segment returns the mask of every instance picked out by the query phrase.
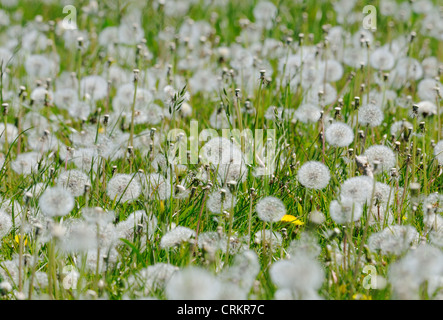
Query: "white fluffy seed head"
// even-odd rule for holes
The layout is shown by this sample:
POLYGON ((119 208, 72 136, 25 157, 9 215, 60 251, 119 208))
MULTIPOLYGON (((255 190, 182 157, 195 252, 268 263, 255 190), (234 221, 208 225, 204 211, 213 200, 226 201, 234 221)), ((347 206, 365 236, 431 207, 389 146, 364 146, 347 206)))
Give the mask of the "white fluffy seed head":
POLYGON ((184 242, 188 241, 193 237, 195 237, 196 233, 195 231, 189 228, 182 226, 178 226, 170 230, 161 238, 160 245, 161 248, 169 248, 177 246, 184 242))
POLYGON ((363 204, 369 200, 372 194, 373 184, 373 179, 369 177, 365 176, 356 176, 358 177, 353 177, 346 180, 342 183, 340 195, 342 199, 347 198, 359 203, 363 204))
POLYGON ((139 172, 136 177, 137 181, 139 181, 142 187, 144 196, 149 199, 154 199, 165 200, 170 198, 171 192, 171 185, 169 179, 165 178, 162 174, 156 173, 147 174, 139 172))
POLYGON ((265 231, 261 230, 256 232, 254 236, 254 242, 257 244, 263 244, 266 246, 270 247, 274 250, 276 250, 276 248, 281 246, 283 241, 281 233, 272 231, 267 229, 265 231))
POLYGON ((12 227, 13 226, 11 216, 8 215, 5 211, 1 210, 0 211, 0 240, 5 236, 8 234, 12 227))
POLYGON ((139 182, 129 174, 117 174, 109 180, 107 189, 107 193, 110 198, 120 202, 121 203, 130 202, 138 198, 141 193, 141 187, 139 182))
POLYGON ((297 178, 300 183, 305 187, 309 189, 321 189, 325 188, 328 184, 330 179, 330 172, 328 167, 322 163, 317 161, 308 161, 300 167, 297 174, 297 178))
POLYGON ((364 155, 367 157, 368 161, 374 170, 374 173, 378 173, 383 171, 387 171, 396 166, 396 158, 395 154, 389 147, 382 145, 373 145, 366 149, 364 155), (379 162, 375 168, 374 164, 375 160, 379 162))
POLYGON ((200 267, 191 266, 175 272, 167 283, 165 291, 167 299, 172 300, 209 300, 218 299, 221 288, 221 283, 216 277, 206 270, 200 267))
POLYGON ((390 70, 394 67, 395 63, 395 58, 393 54, 385 47, 380 47, 382 48, 378 48, 371 54, 370 58, 370 62, 373 68, 380 70, 390 70))
POLYGON ((256 252, 252 250, 245 250, 235 256, 232 263, 228 268, 224 268, 219 275, 220 279, 225 282, 237 284, 241 290, 248 292, 250 291, 253 285, 255 280, 261 269, 259 259, 256 252))
POLYGON ((86 221, 78 219, 71 219, 67 226, 66 234, 62 237, 59 245, 62 250, 66 253, 83 252, 87 252, 88 250, 96 248, 97 244, 97 240, 96 227, 90 223, 86 221))
POLYGON ((209 211, 213 213, 218 214, 225 210, 229 210, 233 208, 236 204, 236 197, 233 195, 227 190, 222 189, 224 190, 217 191, 210 194, 209 195, 207 201, 207 207, 209 211))
POLYGON ((338 224, 344 224, 359 220, 363 213, 363 209, 360 203, 352 201, 353 200, 344 198, 340 202, 334 199, 330 204, 330 215, 332 219, 338 224))
POLYGON ((17 155, 16 159, 11 162, 11 169, 17 173, 21 175, 29 175, 38 171, 39 162, 41 159, 41 155, 37 152, 25 152, 27 153, 22 153, 18 155, 17 155))
POLYGON ((82 214, 83 218, 93 226, 94 226, 98 225, 103 226, 109 223, 111 223, 115 215, 113 211, 109 212, 105 210, 100 207, 88 207, 82 209, 82 214))
POLYGON ((158 289, 163 290, 173 274, 180 269, 173 265, 168 263, 164 263, 160 262, 149 266, 147 268, 143 269, 138 272, 135 277, 130 277, 129 282, 135 283, 146 290, 148 293, 154 291, 158 289))
POLYGON ((440 140, 435 146, 434 150, 434 154, 437 160, 440 165, 443 165, 443 140, 440 140))
POLYGON ((320 119, 321 115, 321 109, 316 105, 309 103, 304 103, 297 108, 294 113, 294 117, 299 121, 303 122, 304 123, 312 122, 316 122, 320 119))
POLYGON ((306 297, 308 293, 319 290, 324 280, 324 271, 319 262, 305 254, 299 254, 289 260, 281 260, 272 264, 269 271, 270 273, 271 279, 276 286, 280 289, 289 289, 295 292, 298 296, 300 298, 306 297))
POLYGON ((209 232, 204 232, 199 234, 198 239, 198 244, 199 248, 201 248, 207 251, 211 251, 214 252, 218 250, 223 250, 221 251, 225 253, 227 244, 226 240, 227 240, 224 234, 220 234, 214 231, 207 231, 209 232))
POLYGON ((437 114, 437 106, 431 101, 425 100, 418 103, 417 102, 418 112, 421 116, 425 118, 429 116, 432 116, 437 114))
POLYGON ((344 123, 340 122, 335 122, 328 126, 325 132, 325 136, 326 140, 330 145, 340 147, 347 147, 353 142, 354 138, 354 133, 351 127, 344 123))
POLYGON ((152 238, 155 231, 157 227, 158 221, 157 217, 153 214, 148 214, 143 210, 138 210, 129 215, 129 216, 126 220, 122 221, 117 224, 117 230, 127 239, 133 239, 134 232, 135 232, 137 227, 141 225, 148 238, 152 238))
POLYGON ((257 203, 256 210, 259 218, 264 221, 269 222, 276 222, 280 221, 282 217, 286 214, 286 208, 284 204, 281 200, 273 196, 269 196, 262 199, 257 203))
POLYGON ((380 250, 384 254, 393 254, 398 255, 410 248, 411 243, 417 243, 419 239, 419 235, 416 229, 411 226, 393 225, 386 228, 379 232, 372 234, 368 239, 368 245, 370 249, 374 252, 380 250))
POLYGON ((363 125, 367 125, 370 127, 375 127, 381 124, 384 118, 384 116, 383 112, 379 106, 370 103, 360 107, 358 111, 358 122, 363 125))
POLYGON ((84 194, 86 185, 91 185, 91 182, 87 174, 79 170, 73 169, 72 170, 68 170, 61 173, 58 179, 58 185, 70 191, 73 196, 76 197, 80 196, 84 194))
POLYGON ((39 206, 41 211, 46 215, 51 217, 58 216, 64 216, 70 213, 74 207, 75 201, 73 195, 67 190, 61 187, 55 187, 46 189, 39 199, 39 206))
POLYGON ((238 164, 242 162, 242 153, 240 149, 228 139, 223 137, 216 137, 208 141, 201 149, 200 154, 202 158, 202 162, 205 164, 209 164, 211 163, 215 165, 222 164, 227 165, 231 163, 235 163, 238 164))
POLYGON ((438 88, 440 90, 440 94, 443 94, 443 86, 440 82, 435 80, 436 79, 428 78, 420 81, 417 87, 417 93, 420 99, 423 100, 434 101, 438 98, 436 89, 434 88, 438 88))
POLYGON ((83 77, 80 83, 80 88, 82 95, 87 95, 91 98, 90 99, 94 101, 99 100, 105 97, 106 97, 107 91, 107 82, 103 77, 95 75, 91 75, 89 76, 83 77))

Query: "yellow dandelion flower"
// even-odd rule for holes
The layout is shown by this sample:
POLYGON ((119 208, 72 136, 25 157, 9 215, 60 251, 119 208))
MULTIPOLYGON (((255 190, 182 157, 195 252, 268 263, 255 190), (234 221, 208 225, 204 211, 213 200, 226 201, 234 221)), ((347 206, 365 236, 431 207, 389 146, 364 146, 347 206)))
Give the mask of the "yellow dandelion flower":
POLYGON ((347 292, 347 286, 344 284, 343 284, 339 286, 339 291, 343 294, 347 292))
POLYGON ((20 238, 24 239, 21 241, 23 241, 23 245, 26 246, 28 242, 27 239, 27 237, 25 235, 21 237, 18 235, 16 235, 15 238, 15 242, 18 244, 20 244, 20 238))
POLYGON ((284 215, 281 219, 282 222, 289 222, 294 224, 298 226, 299 225, 304 225, 304 222, 303 222, 294 216, 292 215, 284 215))
POLYGON ((160 201, 160 210, 162 213, 165 209, 164 201, 160 201))

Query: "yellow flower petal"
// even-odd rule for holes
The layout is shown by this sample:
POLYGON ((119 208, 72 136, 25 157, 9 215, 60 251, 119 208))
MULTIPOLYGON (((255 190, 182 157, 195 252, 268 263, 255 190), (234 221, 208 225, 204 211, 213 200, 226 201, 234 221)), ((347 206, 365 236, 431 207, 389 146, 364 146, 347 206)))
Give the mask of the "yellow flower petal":
POLYGON ((162 213, 165 209, 164 201, 160 201, 160 210, 162 213))
MULTIPOLYGON (((28 241, 26 236, 22 236, 23 241, 23 245, 26 246, 28 241)), ((20 242, 20 237, 21 236, 17 235, 15 237, 15 241, 18 245, 20 242)))
POLYGON ((300 220, 294 216, 292 215, 284 215, 281 219, 282 222, 288 222, 292 223, 296 225, 303 225, 304 223, 300 220))

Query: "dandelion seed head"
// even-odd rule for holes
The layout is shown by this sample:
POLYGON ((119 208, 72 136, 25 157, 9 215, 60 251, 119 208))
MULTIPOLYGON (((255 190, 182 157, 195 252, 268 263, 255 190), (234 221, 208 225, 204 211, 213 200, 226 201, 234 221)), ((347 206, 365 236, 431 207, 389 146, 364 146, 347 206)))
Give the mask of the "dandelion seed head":
POLYGON ((1 239, 7 235, 13 227, 12 220, 11 216, 1 209, 0 210, 0 239, 1 239))
POLYGON ((397 81, 397 85, 402 84, 409 80, 416 80, 420 79, 423 75, 423 69, 419 61, 413 58, 407 57, 403 57, 398 60, 396 65, 393 70, 394 72, 391 71, 393 78, 397 81))
POLYGON ((152 238, 156 230, 158 223, 157 217, 153 214, 148 214, 143 210, 137 210, 129 215, 129 216, 126 220, 122 221, 117 224, 117 231, 123 235, 127 239, 133 238, 134 233, 138 226, 142 226, 144 231, 149 239, 152 238))
POLYGON ((24 64, 28 76, 42 79, 48 77, 52 76, 55 70, 56 64, 54 61, 49 60, 46 56, 38 54, 29 55, 24 64))
POLYGON ((5 129, 5 125, 4 123, 0 123, 0 144, 5 144, 6 140, 6 135, 8 144, 11 144, 18 136, 18 129, 15 125, 7 123, 6 126, 6 131, 5 129))
POLYGON ((53 92, 44 88, 45 87, 38 87, 32 90, 30 97, 33 102, 33 107, 34 105, 37 109, 45 105, 46 104, 51 104, 53 100, 53 92))
POLYGON ((286 208, 284 204, 281 200, 273 196, 269 196, 262 199, 257 203, 256 210, 258 217, 262 220, 266 222, 276 222, 280 221, 282 217, 286 214, 286 208))
POLYGON ((201 267, 191 266, 174 272, 166 286, 165 291, 167 299, 174 300, 180 300, 184 299, 189 300, 209 300, 218 299, 221 289, 221 285, 217 278, 208 271, 201 267))
POLYGON ((269 270, 272 282, 280 289, 288 289, 295 292, 299 299, 305 298, 308 293, 319 290, 324 280, 324 271, 319 262, 312 258, 303 254, 300 254, 289 260, 281 260, 273 263, 269 270))
POLYGON ((308 92, 306 102, 311 103, 317 105, 324 106, 328 105, 332 103, 336 100, 337 96, 337 90, 329 83, 323 84, 319 84, 315 83, 308 92), (319 95, 320 91, 322 93, 319 95))
POLYGON ((118 253, 114 247, 110 250, 106 250, 106 252, 100 252, 99 257, 97 254, 97 250, 89 250, 86 254, 86 258, 83 263, 83 255, 80 256, 79 263, 79 267, 84 263, 88 272, 95 272, 97 269, 97 264, 99 272, 105 272, 106 268, 113 267, 116 263, 118 259, 118 253))
POLYGON ((343 198, 339 201, 335 200, 331 201, 329 209, 331 218, 338 224, 345 224, 350 223, 353 221, 358 221, 362 215, 363 209, 360 203, 351 200, 353 199, 343 198))
POLYGON ((434 153, 435 157, 440 165, 443 165, 443 140, 441 140, 435 145, 434 149, 434 153))
POLYGON ((256 20, 257 24, 265 28, 266 29, 270 29, 272 26, 274 18, 275 19, 277 12, 277 8, 272 2, 266 1, 259 1, 253 10, 253 14, 256 20))
POLYGON ((365 176, 358 176, 356 177, 349 178, 342 182, 340 195, 342 199, 344 198, 348 198, 353 201, 363 204, 369 200, 371 196, 373 187, 373 182, 372 178, 365 176))
POLYGON ((83 120, 87 120, 92 111, 91 105, 87 103, 82 101, 78 101, 74 103, 73 103, 69 109, 68 110, 70 116, 77 119, 83 120))
POLYGON ((174 273, 180 269, 172 264, 167 263, 163 263, 159 262, 161 263, 156 263, 145 268, 136 273, 136 275, 129 278, 128 283, 136 283, 138 287, 145 289, 144 294, 148 294, 156 290, 164 290, 166 285, 174 273))
POLYGON ((321 189, 325 188, 329 184, 330 176, 330 172, 328 167, 322 163, 317 161, 308 161, 301 166, 297 173, 297 180, 305 187, 309 189, 321 189))
POLYGON ((358 111, 358 119, 359 123, 365 126, 366 125, 370 127, 374 127, 379 126, 382 122, 384 118, 384 116, 383 112, 379 106, 370 103, 360 107, 358 111))
POLYGON ((427 284, 425 293, 432 297, 441 286, 443 255, 441 250, 428 244, 420 244, 415 250, 411 250, 402 258, 390 264, 388 272, 388 278, 393 290, 394 297, 397 299, 415 300, 420 298, 420 290, 425 282, 427 284))
POLYGON ((233 205, 235 207, 237 199, 232 193, 227 190, 222 190, 213 192, 208 195, 207 203, 207 207, 209 211, 216 214, 220 214, 221 212, 226 210, 228 211, 232 209, 233 209, 233 205))
POLYGON ((390 254, 399 255, 409 249, 413 243, 418 243, 419 235, 415 228, 411 226, 407 226, 393 225, 394 226, 389 226, 379 232, 371 234, 368 240, 368 246, 372 251, 376 251, 380 250, 381 253, 386 254, 390 254))
POLYGON ((86 252, 93 249, 97 247, 97 234, 96 227, 88 222, 83 220, 76 219, 70 221, 67 224, 67 228, 65 236, 61 238, 59 245, 63 252, 69 253, 73 253, 86 252))
POLYGON ((438 59, 434 56, 433 56, 423 59, 422 64, 422 65, 424 73, 424 78, 433 78, 437 76, 438 74, 438 67, 439 63, 438 59))
POLYGON ((117 174, 108 181, 107 190, 107 195, 112 199, 118 201, 122 203, 131 202, 138 198, 141 193, 141 186, 137 179, 131 175, 127 174, 117 174))
POLYGON ((77 168, 87 173, 91 170, 96 171, 98 164, 98 154, 96 148, 88 147, 90 148, 79 148, 73 150, 72 157, 68 158, 68 163, 74 163, 77 168))
POLYGON ((69 110, 72 105, 78 102, 78 95, 76 90, 71 88, 59 88, 61 89, 57 89, 54 93, 54 102, 56 106, 60 108, 65 110, 69 110))
POLYGON ((242 153, 240 149, 230 140, 226 138, 222 137, 211 138, 201 149, 200 154, 202 157, 202 162, 206 164, 211 163, 215 165, 220 164, 241 163, 242 157, 242 153))
POLYGON ((254 242, 257 244, 263 244, 268 247, 272 247, 272 250, 276 250, 276 247, 280 247, 282 244, 282 237, 281 233, 277 232, 274 232, 270 230, 266 229, 263 233, 263 231, 257 231, 254 236, 254 242))
POLYGON ((247 172, 248 170, 243 160, 239 163, 222 164, 218 165, 218 180, 223 184, 232 181, 242 182, 246 180, 247 176, 247 172))
POLYGON ((198 246, 204 250, 208 250, 214 252, 218 251, 216 250, 222 250, 220 251, 224 252, 226 251, 227 243, 227 239, 225 235, 224 234, 220 235, 220 234, 214 231, 207 231, 209 232, 204 232, 198 235, 198 246))
POLYGON ((107 81, 103 77, 96 75, 90 75, 82 78, 80 82, 80 88, 82 96, 88 95, 92 101, 96 101, 105 98, 107 94, 107 81))
POLYGON ((171 185, 169 179, 165 178, 162 174, 154 173, 149 174, 141 173, 137 173, 136 179, 139 181, 142 187, 143 193, 144 196, 149 199, 154 199, 165 200, 170 198, 171 192, 171 185))
POLYGON ((320 119, 321 115, 321 109, 316 105, 308 103, 303 103, 305 104, 302 104, 296 109, 294 113, 294 117, 298 120, 304 123, 312 122, 314 123, 318 121, 320 119))
POLYGON ((251 289, 254 283, 254 282, 260 271, 260 265, 258 257, 255 251, 250 250, 246 250, 242 252, 237 254, 236 254, 231 265, 227 269, 223 269, 219 276, 222 281, 225 282, 236 284, 241 291, 248 293, 251 289))
POLYGON ((54 134, 48 132, 48 130, 36 129, 31 129, 26 132, 27 134, 27 140, 29 149, 37 152, 42 153, 50 151, 56 151, 61 144, 54 134))
POLYGON ((427 208, 430 207, 430 211, 436 213, 442 213, 443 211, 443 195, 437 192, 435 192, 430 194, 423 199, 423 203, 422 207, 425 212, 429 209, 427 208))
POLYGON ((11 260, 2 261, 2 268, 0 268, 0 274, 2 277, 3 281, 10 281, 13 283, 18 283, 19 279, 19 261, 18 257, 11 260))
POLYGON ((189 228, 182 226, 178 226, 170 230, 161 238, 160 245, 161 248, 169 248, 177 246, 184 242, 190 241, 191 238, 195 237, 196 233, 195 231, 189 228))
POLYGON ((367 157, 368 161, 374 170, 374 173, 378 173, 383 171, 387 171, 396 166, 396 158, 395 154, 392 149, 386 146, 382 145, 373 145, 366 149, 364 155, 367 157), (374 164, 375 161, 378 161, 377 169, 375 169, 374 164))
POLYGON ((89 178, 85 173, 77 169, 73 169, 62 172, 58 178, 57 183, 64 188, 70 191, 73 196, 76 197, 83 195, 85 191, 85 187, 92 184, 89 178))
POLYGON ((416 104, 418 108, 418 112, 421 116, 426 117, 430 116, 437 115, 437 107, 433 102, 429 101, 420 101, 420 102, 416 104))
POLYGON ((100 207, 87 207, 82 209, 82 215, 86 222, 90 223, 93 226, 104 226, 110 223, 114 220, 115 214, 113 211, 107 211, 100 207))
POLYGON ((390 130, 390 134, 393 135, 397 136, 400 133, 406 130, 408 129, 406 128, 411 128, 413 127, 412 123, 409 122, 405 120, 400 120, 402 121, 397 121, 392 124, 390 130))
POLYGON ((340 147, 347 147, 353 142, 354 138, 354 133, 351 127, 344 123, 339 122, 335 122, 329 125, 325 131, 325 136, 326 140, 330 145, 340 147))
POLYGON ((287 249, 287 253, 289 254, 290 258, 298 255, 299 254, 303 254, 310 257, 314 259, 320 255, 322 249, 319 244, 316 236, 312 232, 306 231, 301 233, 300 238, 296 240, 292 240, 289 245, 287 249))
POLYGON ((39 198, 39 208, 45 215, 49 217, 64 216, 70 213, 74 207, 75 201, 73 195, 68 190, 61 187, 55 186, 57 187, 47 188, 39 198))
POLYGON ((394 67, 395 63, 395 58, 393 54, 385 47, 381 47, 374 50, 370 57, 370 62, 372 67, 378 70, 383 70, 385 71, 390 70, 394 67))

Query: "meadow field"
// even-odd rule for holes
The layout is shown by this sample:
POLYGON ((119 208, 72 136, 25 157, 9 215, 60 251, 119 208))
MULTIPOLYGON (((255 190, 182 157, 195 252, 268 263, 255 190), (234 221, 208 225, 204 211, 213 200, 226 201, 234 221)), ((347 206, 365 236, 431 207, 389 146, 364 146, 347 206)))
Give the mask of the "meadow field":
POLYGON ((442 126, 443 78, 443 4, 438 0, 334 0, 84 0, 0 0, 0 300, 434 300, 443 298, 443 136, 442 126))

